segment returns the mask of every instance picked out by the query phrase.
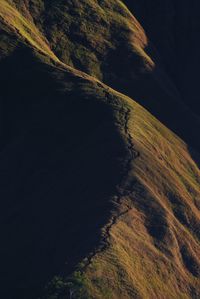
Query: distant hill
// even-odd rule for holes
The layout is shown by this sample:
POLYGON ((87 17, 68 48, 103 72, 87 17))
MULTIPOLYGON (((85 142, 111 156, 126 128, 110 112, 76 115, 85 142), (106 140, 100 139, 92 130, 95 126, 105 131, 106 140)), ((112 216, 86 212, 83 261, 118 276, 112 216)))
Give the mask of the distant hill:
POLYGON ((198 38, 199 28, 200 30, 199 14, 200 4, 198 0, 194 0, 190 1, 186 0, 166 0, 161 2, 158 0, 152 2, 144 0, 140 1, 134 0, 124 0, 124 2, 130 10, 136 16, 143 26, 149 37, 159 52, 162 63, 180 92, 182 100, 199 116, 200 114, 200 110, 198 84, 198 72, 200 60, 199 55, 200 44, 198 38))
MULTIPOLYGON (((145 9, 147 2, 109 1, 92 1, 0 0, 0 94, 1 116, 0 162, 1 184, 0 190, 1 204, 1 245, 0 249, 1 297, 7 299, 57 299, 76 298, 109 299, 200 298, 200 170, 198 164, 200 160, 199 117, 194 105, 197 87, 192 78, 197 79, 195 71, 187 78, 194 82, 195 89, 189 84, 187 90, 191 92, 191 105, 184 95, 186 67, 181 72, 178 66, 183 54, 187 52, 187 46, 181 51, 180 61, 173 57, 175 48, 164 48, 159 33, 166 43, 171 37, 165 39, 158 13, 155 14, 154 22, 155 26, 151 25, 145 9), (172 65, 168 65, 168 52, 172 65)), ((168 15, 163 2, 158 8, 168 15)), ((183 34, 180 23, 176 27, 183 34)))

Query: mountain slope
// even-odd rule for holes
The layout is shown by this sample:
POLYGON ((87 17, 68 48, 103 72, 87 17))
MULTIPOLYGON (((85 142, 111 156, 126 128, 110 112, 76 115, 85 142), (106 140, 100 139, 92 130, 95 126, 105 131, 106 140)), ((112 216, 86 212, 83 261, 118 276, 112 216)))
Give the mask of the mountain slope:
POLYGON ((135 148, 141 155, 134 161, 124 186, 120 209, 122 215, 117 219, 109 234, 110 247, 104 252, 97 255, 87 270, 87 274, 95 286, 91 285, 91 292, 95 294, 94 298, 107 298, 103 291, 107 288, 110 298, 199 298, 199 256, 200 252, 199 241, 199 196, 200 174, 199 170, 192 159, 185 144, 145 111, 131 101, 131 115, 129 121, 129 128, 135 148))
MULTIPOLYGON (((91 75, 96 77, 113 88, 127 95, 136 99, 160 120, 165 123, 168 127, 189 143, 199 149, 200 145, 197 131, 192 128, 200 126, 200 120, 191 109, 184 105, 183 96, 166 73, 163 68, 159 54, 155 51, 154 47, 147 37, 142 27, 121 1, 83 1, 73 1, 67 2, 62 0, 56 1, 40 1, 34 0, 25 1, 11 1, 13 7, 17 7, 21 14, 31 23, 33 27, 37 26, 46 43, 46 48, 50 47, 60 60, 91 75), (176 111, 179 111, 179 120, 177 123, 177 115, 176 111), (184 121, 188 118, 188 122, 184 121)), ((124 1, 125 4, 131 7, 136 5, 140 7, 140 11, 143 12, 144 6, 136 1, 132 1, 130 6, 130 2, 124 1)), ((159 30, 165 36, 164 40, 168 40, 168 31, 164 31, 160 27, 159 30)), ((159 5, 155 5, 160 15, 159 5)), ((173 59, 171 65, 176 65, 173 59)), ((164 55, 161 48, 161 56, 164 55)), ((155 28, 159 27, 156 22, 155 28)), ((168 5, 163 4, 163 8, 168 5)), ((177 70, 181 67, 177 65, 177 70)), ((185 81, 182 85, 186 86, 185 81)))
POLYGON ((142 28, 121 1, 60 1, 0 1, 1 28, 0 57, 0 79, 2 83, 0 94, 2 113, 0 166, 1 184, 1 274, 3 285, 1 289, 3 298, 71 298, 98 298, 198 298, 200 294, 200 247, 199 243, 200 203, 200 172, 190 152, 199 160, 199 153, 190 146, 198 147, 198 120, 181 101, 175 88, 163 70, 153 49, 147 49, 147 38, 142 28), (147 105, 167 123, 190 143, 183 141, 136 102, 118 91, 123 91, 131 96, 137 95, 137 102, 147 105), (180 120, 175 117, 177 113, 176 104, 179 108, 180 120), (52 280, 43 293, 42 287, 52 280), (116 64, 119 54, 123 61, 116 64), (162 78, 158 80, 157 74, 162 74, 162 78), (62 277, 53 279, 56 274, 62 277))
POLYGON ((165 68, 173 79, 181 94, 183 100, 196 114, 200 115, 200 109, 198 95, 198 77, 199 55, 198 56, 200 45, 198 39, 199 26, 200 26, 198 13, 200 8, 199 1, 195 0, 190 1, 186 0, 182 1, 178 0, 174 0, 156 1, 153 4, 146 0, 140 1, 135 1, 125 0, 123 1, 139 20, 147 32, 149 37, 156 47, 160 54, 165 68))

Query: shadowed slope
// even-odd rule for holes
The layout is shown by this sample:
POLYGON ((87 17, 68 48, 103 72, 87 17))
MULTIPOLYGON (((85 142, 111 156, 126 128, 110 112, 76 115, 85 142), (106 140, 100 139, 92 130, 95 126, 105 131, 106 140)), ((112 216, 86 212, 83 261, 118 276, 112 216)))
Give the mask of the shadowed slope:
POLYGON ((186 144, 162 125, 153 117, 142 108, 130 100, 126 99, 130 106, 130 116, 128 124, 128 129, 132 137, 132 141, 136 150, 140 153, 139 157, 135 160, 123 184, 121 196, 119 200, 119 216, 109 232, 109 241, 110 245, 104 252, 98 253, 86 271, 91 298, 140 298, 144 299, 161 298, 171 299, 182 298, 198 298, 200 294, 200 278, 199 274, 200 264, 200 237, 199 233, 200 221, 199 201, 200 197, 200 173, 199 169, 191 157, 186 144))
POLYGON ((83 260, 81 273, 75 272, 73 277, 56 279, 50 285, 45 299, 57 294, 58 298, 69 295, 70 291, 74 293, 75 298, 115 299, 122 298, 130 299, 135 298, 149 299, 156 298, 174 299, 179 298, 198 298, 200 294, 200 237, 199 233, 200 221, 199 201, 200 197, 200 171, 190 155, 186 144, 134 101, 120 94, 115 93, 128 108, 129 112, 126 127, 130 141, 135 146, 130 148, 133 154, 127 173, 117 190, 114 199, 116 209, 112 213, 109 221, 102 231, 106 243, 89 256, 89 265, 87 258, 83 260), (134 152, 139 153, 136 160, 134 152))
MULTIPOLYGON (((60 59, 66 55, 66 48, 71 56, 76 44, 73 36, 72 48, 68 47, 68 40, 64 35, 61 55, 56 47, 60 40, 51 41, 56 33, 64 34, 59 22, 63 19, 63 26, 77 22, 77 29, 87 15, 86 27, 80 30, 81 34, 85 31, 85 35, 80 44, 87 49, 87 57, 91 52, 91 42, 95 35, 94 30, 88 31, 87 26, 105 17, 105 28, 109 24, 109 37, 104 40, 105 33, 100 27, 98 34, 102 31, 99 47, 102 54, 107 53, 104 46, 113 41, 111 55, 99 57, 95 67, 108 56, 110 65, 101 72, 102 80, 108 75, 108 82, 132 94, 142 95, 140 101, 146 104, 151 99, 152 107, 162 118, 171 123, 173 128, 182 127, 182 134, 190 139, 192 144, 198 145, 197 132, 190 136, 191 130, 199 128, 197 121, 183 127, 183 120, 191 121, 193 117, 172 94, 177 93, 158 66, 152 73, 152 61, 144 51, 147 40, 141 27, 120 1, 71 1, 68 7, 70 12, 67 16, 62 14, 66 7, 62 1, 18 1, 16 8, 13 1, 0 7, 1 18, 0 80, 2 84, 0 92, 2 113, 0 166, 1 170, 1 254, 2 298, 37 298, 41 293, 41 287, 55 275, 62 275, 64 279, 55 279, 46 292, 45 298, 68 298, 71 291, 76 299, 91 298, 97 299, 142 298, 198 298, 200 294, 199 198, 200 172, 189 153, 185 143, 133 100, 113 90, 96 79, 72 67, 77 66, 100 78, 92 69, 87 69, 81 53, 79 61, 68 66, 60 62, 50 48, 51 46, 60 59), (116 67, 117 54, 129 54, 120 65, 116 67), (177 110, 169 112, 180 105, 180 124, 177 119, 177 110), (49 20, 49 33, 45 32, 44 19, 49 20), (71 273, 81 261, 81 272, 71 273), (119 46, 116 36, 123 31, 119 46), (127 78, 125 70, 131 60, 127 78), (121 74, 125 75, 122 80, 116 81, 121 74), (89 11, 96 12, 94 22, 94 13, 90 17, 89 11), (157 74, 163 74, 159 81, 157 74), (135 67, 133 75, 131 66, 135 67)), ((77 32, 73 27, 68 32, 77 32)))
POLYGON ((157 0, 152 3, 145 0, 140 1, 134 0, 123 0, 123 1, 141 23, 145 29, 150 39, 154 44, 159 52, 163 65, 176 85, 181 94, 183 100, 196 114, 200 115, 199 94, 198 78, 199 76, 199 63, 200 65, 199 53, 200 45, 198 35, 200 26, 199 17, 199 13, 200 5, 198 0, 165 0, 161 2, 157 0))
POLYGON ((123 134, 123 107, 119 100, 111 96, 107 98, 106 92, 95 84, 77 77, 63 70, 46 65, 38 60, 29 49, 20 49, 1 62, 1 70, 5 70, 1 79, 3 83, 1 91, 1 103, 4 113, 2 147, 0 156, 1 162, 1 221, 3 225, 1 232, 2 243, 1 250, 1 274, 6 291, 12 285, 10 297, 19 291, 19 298, 33 296, 38 287, 61 270, 68 274, 73 268, 98 242, 102 225, 107 221, 112 206, 110 200, 124 173, 128 151, 123 134), (7 85, 8 79, 12 89, 7 85))
MULTIPOLYGON (((143 29, 135 18, 121 1, 89 1, 71 1, 67 2, 62 0, 56 1, 40 1, 32 0, 26 1, 22 0, 20 1, 12 1, 25 17, 36 24, 54 52, 61 61, 69 65, 96 77, 113 88, 127 95, 136 99, 160 120, 190 144, 199 149, 200 147, 197 130, 192 128, 200 128, 200 120, 182 101, 182 96, 179 91, 164 70, 162 60, 166 58, 160 56, 149 41, 143 29), (179 121, 177 121, 177 110, 179 114, 179 121)), ((165 31, 165 16, 162 21, 159 17, 159 25, 155 21, 154 32, 162 32, 162 39, 158 36, 157 40, 168 41, 168 29, 165 31)), ((154 4, 149 11, 158 11, 160 16, 160 9, 167 13, 166 20, 169 16, 168 11, 169 6, 167 3, 158 4, 154 4)), ((136 1, 123 1, 128 7, 132 8, 133 15, 137 4, 138 14, 140 10, 143 14, 144 6, 136 1)), ((165 50, 163 55, 169 52, 169 47, 162 46, 165 50)), ((172 67, 177 64, 172 60, 172 67)))

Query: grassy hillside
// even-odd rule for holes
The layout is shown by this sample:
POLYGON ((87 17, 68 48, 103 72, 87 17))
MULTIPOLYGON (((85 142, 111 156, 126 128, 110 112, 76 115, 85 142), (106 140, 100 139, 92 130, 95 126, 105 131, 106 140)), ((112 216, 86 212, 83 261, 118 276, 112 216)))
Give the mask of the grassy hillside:
POLYGON ((121 215, 116 221, 109 234, 110 247, 102 253, 97 254, 86 272, 90 283, 92 298, 198 298, 200 294, 200 259, 199 229, 200 221, 199 203, 200 195, 200 171, 189 154, 186 144, 140 107, 132 102, 128 101, 132 107, 129 122, 129 128, 133 142, 140 155, 134 162, 127 178, 123 185, 123 195, 121 199, 120 211, 121 215))
POLYGON ((134 146, 134 158, 129 165, 128 172, 122 181, 113 199, 116 207, 109 222, 102 230, 104 244, 99 249, 91 253, 79 266, 80 272, 76 271, 73 276, 67 279, 59 277, 49 285, 46 298, 51 298, 51 294, 59 294, 56 298, 60 298, 71 290, 75 298, 149 298, 198 298, 200 294, 200 252, 199 235, 200 213, 199 209, 200 189, 200 171, 191 156, 185 143, 140 106, 131 100, 118 94, 122 101, 128 105, 129 117, 127 128, 134 146))
POLYGON ((10 298, 15 294, 21 298, 36 296, 38 289, 57 273, 70 273, 74 267, 95 245, 99 243, 101 228, 108 220, 112 206, 111 198, 124 173, 129 153, 124 130, 124 113, 127 109, 117 98, 107 95, 108 92, 96 83, 74 75, 66 70, 53 67, 42 62, 34 56, 30 49, 20 49, 0 64, 4 72, 4 76, 0 78, 3 83, 1 91, 1 103, 4 114, 2 119, 3 127, 1 138, 1 186, 0 190, 1 198, 1 218, 3 225, 1 229, 2 242, 1 251, 1 270, 5 294, 10 298), (7 82, 8 78, 12 88, 8 87, 7 82))
POLYGON ((145 52, 148 41, 143 29, 121 1, 24 1, 12 1, 0 0, 1 39, 0 44, 0 101, 2 114, 0 163, 1 183, 0 189, 1 203, 1 241, 0 258, 2 283, 1 296, 6 299, 40 298, 51 299, 79 298, 83 299, 156 298, 200 298, 200 246, 199 242, 200 206, 200 171, 191 154, 199 160, 199 154, 191 145, 198 147, 198 121, 176 96, 176 92, 157 62, 155 53, 145 52), (187 143, 161 123, 134 100, 117 91, 123 91, 130 95, 137 95, 136 101, 147 105, 175 130, 179 127, 179 133, 191 142, 187 143))
POLYGON ((42 36, 37 28, 34 24, 34 23, 30 21, 21 14, 15 7, 15 6, 10 4, 9 1, 4 0, 0 0, 0 16, 4 24, 6 24, 9 28, 9 29, 13 31, 21 37, 24 41, 28 43, 41 52, 45 53, 51 57, 56 60, 58 60, 51 50, 50 49, 45 40, 43 36, 42 36))
MULTIPOLYGON (((166 73, 163 67, 162 63, 168 55, 170 51, 168 46, 162 46, 165 50, 163 55, 160 57, 141 26, 133 15, 136 8, 143 12, 146 6, 152 14, 158 11, 160 16, 160 4, 155 3, 155 5, 150 7, 145 3, 137 3, 137 1, 100 1, 67 1, 61 0, 57 1, 33 0, 25 1, 23 0, 19 1, 11 0, 12 6, 17 8, 21 15, 31 24, 32 28, 38 28, 46 43, 46 47, 50 47, 54 54, 63 62, 75 68, 83 71, 99 79, 116 90, 121 92, 135 99, 152 113, 162 122, 175 132, 182 138, 195 147, 200 148, 199 138, 197 132, 193 127, 200 127, 200 119, 182 101, 185 97, 184 93, 180 94, 173 82, 166 73), (132 9, 132 15, 125 4, 132 9), (177 122, 177 110, 179 113, 179 122, 177 122), (188 122, 184 122, 187 117, 188 122)), ((166 26, 164 16, 163 21, 159 18, 158 22, 152 25, 156 32, 162 32, 162 40, 168 42, 168 29, 164 30, 166 26)), ((171 68, 176 64, 172 58, 171 64, 167 58, 166 69, 171 68)), ((169 8, 166 3, 162 4, 164 13, 166 7, 169 8)), ((182 68, 182 62, 177 67, 178 69, 182 68)), ((165 14, 168 16, 168 9, 165 14)))

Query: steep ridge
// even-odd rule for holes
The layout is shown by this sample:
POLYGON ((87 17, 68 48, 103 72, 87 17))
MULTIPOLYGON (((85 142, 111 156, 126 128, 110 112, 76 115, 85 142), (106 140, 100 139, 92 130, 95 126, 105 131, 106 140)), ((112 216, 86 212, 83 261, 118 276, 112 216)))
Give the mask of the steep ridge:
MULTIPOLYGON (((198 58, 196 54, 190 55, 191 59, 187 62, 185 58, 186 54, 190 52, 189 48, 191 44, 195 44, 197 49, 199 48, 194 39, 198 28, 198 19, 190 20, 184 24, 185 17, 190 5, 189 16, 198 10, 197 0, 192 6, 187 2, 182 4, 182 2, 171 4, 167 1, 163 2, 161 9, 157 2, 149 8, 150 3, 148 3, 147 12, 153 11, 152 16, 156 15, 158 19, 154 32, 159 32, 156 40, 161 41, 162 52, 158 55, 142 28, 134 17, 122 6, 120 1, 109 2, 105 1, 97 2, 94 6, 94 1, 82 2, 72 2, 72 6, 68 5, 68 16, 66 19, 67 28, 59 24, 59 32, 63 32, 61 40, 55 40, 55 36, 59 35, 58 30, 55 29, 55 24, 58 20, 51 16, 55 6, 54 1, 50 8, 46 18, 48 19, 45 28, 51 28, 48 23, 52 19, 53 26, 54 30, 44 33, 48 38, 52 47, 60 59, 63 60, 61 53, 66 50, 57 51, 57 45, 62 44, 61 48, 66 49, 65 44, 70 53, 77 53, 74 58, 78 64, 75 63, 75 67, 82 66, 84 71, 88 73, 96 76, 112 87, 132 97, 136 98, 157 117, 188 142, 199 148, 199 139, 196 133, 192 128, 200 126, 200 119, 193 114, 198 114, 198 98, 189 95, 189 91, 194 89, 194 94, 198 94, 198 84, 195 79, 198 77, 196 70, 193 76, 190 76, 182 80, 183 73, 190 74, 192 69, 197 70, 196 65, 198 58), (173 74, 173 64, 180 72, 172 76, 173 82, 163 69, 162 61, 164 59, 167 66, 172 65, 169 75, 173 74), (183 7, 182 12, 178 14, 178 18, 177 25, 172 26, 172 6, 175 5, 175 10, 179 12, 179 7, 183 7), (190 39, 185 47, 185 40, 179 32, 184 28, 184 32, 188 32, 190 39), (82 22, 77 24, 77 19, 68 20, 77 13, 82 22), (172 39, 177 40, 178 46, 171 47, 172 39), (85 47, 85 49, 77 47, 77 40, 81 42, 85 47), (69 36, 70 31, 71 50, 65 36, 69 36), (179 110, 179 123, 176 122, 176 110, 179 110), (184 102, 189 105, 193 112, 182 104, 184 102), (172 36, 173 28, 175 28, 176 33, 174 37, 172 36), (175 55, 177 47, 179 49, 178 54, 175 55), (92 11, 91 15, 88 16, 88 11, 92 11), (160 105, 160 98, 164 99, 160 105), (88 55, 90 64, 88 67, 88 55), (185 124, 185 118, 189 120, 185 124), (187 27, 192 28, 187 31, 187 27), (170 108, 173 104, 174 109, 170 108), (80 25, 84 22, 84 26, 80 25), (118 57, 121 57, 120 62, 118 57), (187 91, 185 86, 188 86, 187 91)), ((56 13, 57 18, 63 18, 58 9, 56 13)), ((67 8, 63 1, 62 12, 67 8)), ((141 2, 140 6, 143 12, 144 8, 141 2)))
POLYGON ((68 274, 73 268, 95 245, 100 237, 100 229, 107 221, 112 205, 110 201, 113 193, 124 172, 124 165, 128 151, 123 135, 123 117, 120 101, 113 99, 113 103, 107 103, 106 99, 98 86, 63 70, 56 69, 40 62, 24 50, 5 63, 4 68, 9 70, 5 79, 9 78, 12 90, 7 89, 6 81, 3 81, 5 89, 0 91, 3 97, 4 119, 4 133, 6 137, 1 153, 1 219, 3 226, 1 230, 2 241, 1 252, 1 267, 3 283, 7 296, 23 298, 34 296, 38 288, 59 271, 68 274), (16 58, 20 65, 15 73, 11 66, 16 58), (31 85, 33 81, 37 88, 31 85), (23 80, 24 86, 20 85, 23 80))
POLYGON ((199 256, 200 252, 199 241, 199 198, 200 172, 188 152, 187 147, 183 142, 140 107, 131 102, 132 109, 129 124, 129 128, 135 148, 140 154, 133 164, 123 188, 123 194, 120 209, 123 213, 111 230, 109 240, 111 244, 107 251, 98 254, 87 270, 87 276, 92 282, 90 286, 91 294, 95 294, 90 298, 136 298, 199 298, 199 256))
POLYGON ((0 16, 3 22, 8 25, 11 30, 14 31, 20 35, 25 41, 29 42, 32 46, 36 48, 40 51, 47 54, 48 55, 54 59, 57 60, 56 56, 53 53, 50 49, 45 41, 44 37, 41 35, 39 31, 35 26, 33 22, 31 22, 21 14, 19 12, 13 5, 9 4, 9 2, 5 0, 1 0, 0 5, 0 16))
MULTIPOLYGON (((78 65, 64 59, 55 49, 50 38, 44 30, 43 23, 38 20, 45 18, 45 12, 55 8, 57 18, 67 24, 66 18, 60 18, 60 12, 65 10, 60 1, 25 1, 13 2, 1 1, 0 6, 1 24, 0 65, 0 80, 2 84, 0 94, 2 111, 1 148, 1 231, 2 245, 0 250, 1 262, 2 298, 27 298, 101 298, 200 298, 200 247, 199 243, 200 205, 200 171, 190 155, 187 144, 163 125, 135 101, 105 85, 97 79, 105 79, 83 68, 75 69, 78 65), (56 275, 62 276, 54 278, 42 295, 41 288, 56 275), (44 7, 42 15, 40 7, 44 7), (91 76, 81 71, 87 71, 91 76)), ((110 16, 117 34, 127 17, 135 21, 129 25, 136 31, 136 45, 141 37, 145 38, 144 32, 139 24, 119 1, 88 1, 85 7, 82 1, 70 1, 76 8, 76 15, 77 20, 94 6, 96 18, 101 17, 101 5, 115 12, 110 16), (118 17, 123 16, 123 22, 119 25, 116 19, 116 11, 118 17)), ((146 80, 140 73, 145 72, 151 77, 153 61, 144 51, 144 39, 141 48, 131 48, 131 54, 134 58, 133 64, 137 79, 130 90, 136 89, 139 102, 139 92, 148 86, 152 102, 156 87, 160 90, 160 81, 146 80), (144 85, 137 90, 136 82, 144 85)), ((115 83, 119 74, 109 67, 102 75, 114 73, 115 83)), ((63 53, 71 47, 62 45, 63 53)), ((191 115, 184 114, 186 120, 190 121, 191 115)), ((159 103, 165 105, 162 96, 159 103)), ((112 34, 107 41, 113 42, 112 34)), ((192 130, 199 128, 190 124, 192 130)), ((126 36, 122 43, 129 42, 126 36)), ((129 78, 124 77, 123 85, 129 78)), ((95 37, 95 32, 90 32, 91 36, 95 37)), ((167 109, 166 116, 171 119, 167 109)), ((197 158, 200 155, 193 150, 197 158)), ((158 99, 162 93, 158 92, 158 99)))
MULTIPOLYGON (((192 128, 200 128, 200 119, 183 103, 180 91, 166 73, 163 67, 159 56, 148 39, 143 29, 135 18, 122 3, 122 1, 93 1, 89 0, 85 1, 67 1, 63 0, 55 1, 39 1, 35 0, 23 1, 13 1, 24 16, 28 16, 38 27, 45 37, 53 51, 61 61, 71 66, 79 69, 99 79, 116 90, 136 99, 160 120, 190 144, 199 149, 200 145, 197 131, 192 128), (179 120, 177 123, 177 111, 179 111, 179 120)), ((161 39, 158 35, 157 41, 163 40, 168 44, 170 33, 165 23, 165 17, 158 18, 165 13, 167 21, 170 14, 165 8, 169 6, 166 0, 161 7, 163 14, 160 13, 160 6, 157 2, 153 5, 147 4, 147 11, 154 12, 157 17, 155 21, 154 32, 160 32, 161 35, 167 37, 161 39), (168 30, 162 30, 165 26, 168 30)), ((161 57, 168 57, 168 52, 172 52, 171 47, 164 44, 162 47, 167 52, 161 53, 161 57)), ((131 1, 131 7, 136 3, 142 14, 145 6, 135 1, 131 1)), ((181 62, 178 66, 172 58, 172 65, 176 65, 179 70, 181 62)), ((169 60, 165 63, 169 66, 169 60)), ((178 48, 182 49, 182 45, 178 48)))

